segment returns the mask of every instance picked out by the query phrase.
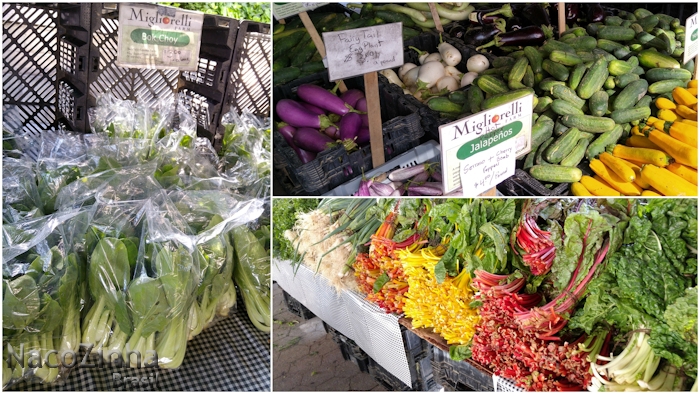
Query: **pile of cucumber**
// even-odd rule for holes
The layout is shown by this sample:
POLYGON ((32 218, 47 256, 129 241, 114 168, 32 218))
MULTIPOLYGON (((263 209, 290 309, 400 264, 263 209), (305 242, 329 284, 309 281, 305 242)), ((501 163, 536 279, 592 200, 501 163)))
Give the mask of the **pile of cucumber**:
POLYGON ((493 63, 494 68, 480 75, 470 89, 468 96, 470 107, 485 110, 535 92, 536 98, 533 117, 532 150, 524 160, 523 166, 534 178, 547 183, 578 182, 583 172, 577 167, 582 160, 595 158, 609 146, 626 137, 632 127, 652 115, 652 101, 659 96, 670 96, 676 86, 685 86, 691 78, 695 66, 693 61, 681 65, 685 32, 678 19, 667 15, 651 13, 644 8, 631 12, 623 12, 618 16, 608 16, 601 22, 569 29, 558 39, 549 39, 540 48, 526 47, 496 59, 493 63))
MULTIPOLYGON (((285 24, 275 24, 273 31, 273 75, 274 85, 279 85, 291 82, 298 78, 320 72, 325 70, 321 56, 318 52, 309 34, 298 16, 288 19, 285 24)), ((387 23, 403 22, 403 40, 420 35, 420 28, 416 29, 409 26, 417 27, 406 14, 383 10, 374 10, 372 4, 366 3, 360 13, 350 12, 348 17, 345 13, 336 13, 318 12, 309 14, 310 18, 319 34, 323 32, 345 30, 371 26, 387 23)))

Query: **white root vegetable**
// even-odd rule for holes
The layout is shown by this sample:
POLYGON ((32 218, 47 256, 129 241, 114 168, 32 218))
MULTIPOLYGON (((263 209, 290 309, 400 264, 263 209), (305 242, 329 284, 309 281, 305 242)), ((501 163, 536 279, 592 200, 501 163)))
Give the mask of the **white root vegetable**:
POLYGON ((412 63, 406 63, 400 67, 398 71, 398 76, 403 82, 405 74, 410 70, 414 68, 419 67, 418 66, 412 63))
POLYGON ((458 81, 453 77, 447 75, 439 79, 436 85, 439 92, 445 89, 450 92, 457 90, 460 87, 458 81))
POLYGON ((440 78, 442 78, 445 74, 445 70, 443 65, 439 62, 426 62, 420 67, 416 84, 420 88, 430 88, 434 86, 440 78))
POLYGON ((455 47, 450 44, 446 42, 442 42, 438 47, 438 50, 443 61, 449 66, 455 66, 461 62, 462 56, 460 52, 455 47))
POLYGON ((424 60, 422 64, 424 64, 430 62, 439 62, 443 59, 442 58, 439 52, 435 52, 428 55, 424 60))
POLYGON ((489 65, 488 59, 484 55, 478 54, 471 57, 467 60, 467 67, 468 71, 473 71, 477 73, 480 73, 488 69, 489 65))
POLYGON ((459 80, 461 80, 462 76, 462 74, 458 69, 453 66, 446 66, 445 69, 445 75, 448 75, 456 78, 459 80))
POLYGON ((404 75, 404 78, 402 79, 404 83, 407 87, 415 86, 419 73, 421 67, 416 67, 411 69, 404 75))
POLYGON ((474 80, 478 75, 479 74, 473 71, 471 71, 464 74, 461 80, 461 87, 467 86, 472 84, 474 80))
POLYGON ((403 88, 405 87, 403 82, 395 72, 391 69, 387 69, 380 71, 380 74, 384 75, 389 81, 390 82, 399 86, 403 88))
POLYGON ((414 93, 409 90, 410 89, 405 88, 403 90, 404 94, 412 95, 414 93))

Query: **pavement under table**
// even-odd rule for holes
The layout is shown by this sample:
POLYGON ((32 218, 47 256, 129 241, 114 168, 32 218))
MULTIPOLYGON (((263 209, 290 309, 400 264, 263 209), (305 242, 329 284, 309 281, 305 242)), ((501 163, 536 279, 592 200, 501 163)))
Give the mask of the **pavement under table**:
POLYGON ((282 290, 275 282, 273 292, 273 380, 272 387, 273 391, 387 391, 385 387, 373 379, 370 374, 361 372, 359 368, 349 360, 344 360, 340 348, 333 340, 331 334, 325 332, 322 319, 315 317, 305 321, 291 313, 285 304, 282 290))

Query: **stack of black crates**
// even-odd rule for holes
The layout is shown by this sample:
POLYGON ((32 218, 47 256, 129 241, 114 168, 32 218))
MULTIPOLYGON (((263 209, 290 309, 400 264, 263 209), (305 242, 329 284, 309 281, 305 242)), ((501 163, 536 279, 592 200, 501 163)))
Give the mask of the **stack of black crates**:
POLYGON ((259 116, 270 116, 271 60, 272 47, 269 24, 237 20, 213 15, 205 15, 197 71, 185 72, 139 68, 124 68, 116 65, 118 32, 118 3, 54 4, 3 4, 3 49, 8 56, 3 57, 4 104, 19 107, 25 128, 38 134, 43 129, 63 129, 80 132, 89 132, 88 108, 94 107, 99 94, 109 92, 118 98, 153 103, 163 94, 176 91, 180 94, 197 122, 199 135, 210 139, 218 151, 223 133, 220 117, 234 107, 240 112, 246 109, 259 116), (52 89, 44 88, 50 84, 52 89))

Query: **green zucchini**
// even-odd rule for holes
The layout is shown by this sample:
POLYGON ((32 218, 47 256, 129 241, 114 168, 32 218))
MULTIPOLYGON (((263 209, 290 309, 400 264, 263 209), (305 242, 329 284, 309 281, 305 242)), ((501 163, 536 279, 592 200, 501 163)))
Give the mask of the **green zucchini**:
POLYGON ((618 95, 613 102, 612 107, 613 111, 632 108, 640 99, 646 95, 649 85, 647 81, 642 79, 629 83, 618 95))
POLYGON ((579 168, 556 165, 535 165, 529 169, 529 172, 532 177, 538 180, 546 182, 563 183, 572 183, 580 181, 582 176, 582 172, 579 168))
POLYGON ((648 107, 636 107, 629 109, 622 109, 613 111, 610 116, 615 123, 620 124, 628 123, 633 121, 637 121, 648 118, 651 114, 651 109, 648 107))
POLYGON ((557 164, 573 149, 580 137, 580 133, 578 129, 574 127, 572 127, 555 140, 546 150, 544 154, 545 159, 550 163, 557 164))
POLYGON ((592 95, 588 101, 589 111, 591 115, 601 117, 607 112, 608 108, 608 101, 609 97, 607 93, 601 90, 596 92, 592 95))
POLYGON ((616 144, 622 135, 623 131, 623 127, 620 125, 616 125, 613 129, 609 131, 599 135, 595 140, 590 143, 586 151, 586 157, 590 160, 596 158, 599 154, 604 153, 608 145, 616 144))
POLYGON ((578 96, 583 99, 587 99, 591 97, 593 93, 601 89, 608 76, 608 68, 607 70, 608 62, 602 58, 595 61, 593 65, 587 71, 577 89, 578 96))
POLYGON ((613 119, 588 115, 576 115, 568 114, 560 117, 560 121, 565 125, 569 127, 575 127, 582 131, 594 133, 603 133, 611 130, 615 127, 615 122, 613 119))
POLYGON ((543 69, 553 77, 560 81, 566 81, 569 76, 569 71, 567 67, 561 64, 552 61, 548 59, 544 59, 542 65, 543 69))
POLYGON ((584 157, 590 141, 586 138, 579 138, 576 144, 566 156, 561 160, 559 164, 563 166, 576 167, 581 161, 584 157))

